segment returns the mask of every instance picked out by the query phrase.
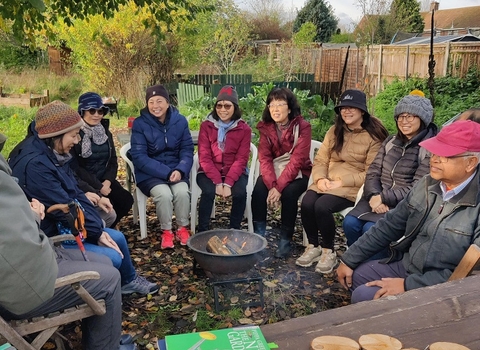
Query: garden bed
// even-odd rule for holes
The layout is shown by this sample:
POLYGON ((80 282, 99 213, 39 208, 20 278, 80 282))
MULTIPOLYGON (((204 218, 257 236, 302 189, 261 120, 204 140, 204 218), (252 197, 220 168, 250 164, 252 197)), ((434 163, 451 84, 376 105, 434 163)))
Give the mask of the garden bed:
POLYGON ((43 93, 35 93, 13 94, 7 94, 3 93, 1 86, 0 89, 0 105, 22 107, 26 108, 31 107, 39 107, 49 103, 49 90, 44 90, 43 93))

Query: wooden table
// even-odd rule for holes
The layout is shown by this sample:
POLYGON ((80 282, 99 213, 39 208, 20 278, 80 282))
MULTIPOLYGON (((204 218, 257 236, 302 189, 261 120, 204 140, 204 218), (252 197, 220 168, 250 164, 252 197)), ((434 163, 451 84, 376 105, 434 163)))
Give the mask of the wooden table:
POLYGON ((424 350, 428 344, 441 341, 459 343, 473 350, 480 350, 480 336, 478 332, 480 321, 480 274, 460 280, 429 287, 413 290, 398 296, 355 304, 302 317, 263 326, 261 328, 268 342, 275 342, 282 349, 308 350, 311 340, 322 335, 333 335, 349 337, 357 341, 361 335, 371 333, 379 333, 389 335, 398 339, 402 342, 404 348, 412 347, 424 350))

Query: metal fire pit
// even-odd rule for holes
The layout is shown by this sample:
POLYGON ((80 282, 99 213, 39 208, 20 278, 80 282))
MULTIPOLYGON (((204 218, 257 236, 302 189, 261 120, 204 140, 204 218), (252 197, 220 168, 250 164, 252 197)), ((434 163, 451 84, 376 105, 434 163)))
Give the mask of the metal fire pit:
POLYGON ((190 237, 187 243, 188 246, 193 252, 194 257, 200 267, 214 275, 233 275, 243 273, 249 271, 259 261, 261 257, 259 253, 266 247, 267 243, 266 239, 254 233, 239 230, 227 229, 220 229, 201 232, 190 237), (243 249, 247 253, 234 255, 220 255, 207 252, 206 246, 209 239, 215 235, 222 239, 226 238, 235 242, 239 245, 245 242, 243 249))

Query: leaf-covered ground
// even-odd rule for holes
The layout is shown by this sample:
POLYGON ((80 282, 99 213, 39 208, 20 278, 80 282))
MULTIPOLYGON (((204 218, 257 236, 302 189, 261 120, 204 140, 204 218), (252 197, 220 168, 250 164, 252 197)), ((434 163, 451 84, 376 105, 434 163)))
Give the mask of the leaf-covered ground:
MULTIPOLYGON (((349 294, 335 281, 333 273, 325 276, 314 272, 315 264, 308 268, 297 267, 294 261, 303 253, 301 224, 298 216, 293 252, 288 259, 278 259, 273 256, 278 240, 279 216, 271 212, 267 235, 268 245, 252 272, 263 277, 264 306, 244 306, 249 303, 259 302, 258 283, 227 285, 220 285, 219 303, 224 310, 216 312, 213 297, 213 288, 202 269, 193 265, 193 257, 187 246, 176 244, 174 249, 161 250, 160 231, 153 203, 149 200, 147 207, 147 216, 148 238, 140 240, 139 226, 133 224, 132 216, 125 217, 119 224, 119 228, 127 237, 134 262, 139 272, 160 285, 158 294, 141 297, 134 295, 123 298, 123 330, 135 336, 142 349, 153 349, 157 339, 172 334, 236 326, 242 324, 255 324, 259 325, 281 321, 349 304, 349 294)), ((211 228, 228 228, 230 203, 218 201, 216 208, 216 217, 211 223, 211 228)), ((80 323, 66 326, 63 332, 67 337, 72 349, 80 349, 80 323)), ((344 250, 345 242, 340 226, 337 231, 336 245, 340 252, 344 250)), ((124 163, 119 159, 120 166, 119 175, 120 180, 125 180, 124 163)), ((53 349, 54 345, 48 342, 44 348, 53 349)), ((247 230, 247 223, 245 219, 241 228, 247 230)), ((126 132, 126 129, 118 129, 113 132, 126 132)))

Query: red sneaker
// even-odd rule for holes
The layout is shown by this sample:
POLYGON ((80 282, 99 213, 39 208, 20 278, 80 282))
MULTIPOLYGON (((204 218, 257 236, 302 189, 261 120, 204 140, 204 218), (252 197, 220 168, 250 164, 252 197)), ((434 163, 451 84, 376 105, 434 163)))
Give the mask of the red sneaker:
POLYGON ((174 248, 174 244, 173 240, 174 236, 172 232, 169 230, 163 230, 163 232, 161 236, 161 249, 174 248))
POLYGON ((190 235, 189 231, 184 227, 181 227, 177 230, 176 235, 176 239, 181 242, 179 243, 182 245, 186 245, 190 235))

